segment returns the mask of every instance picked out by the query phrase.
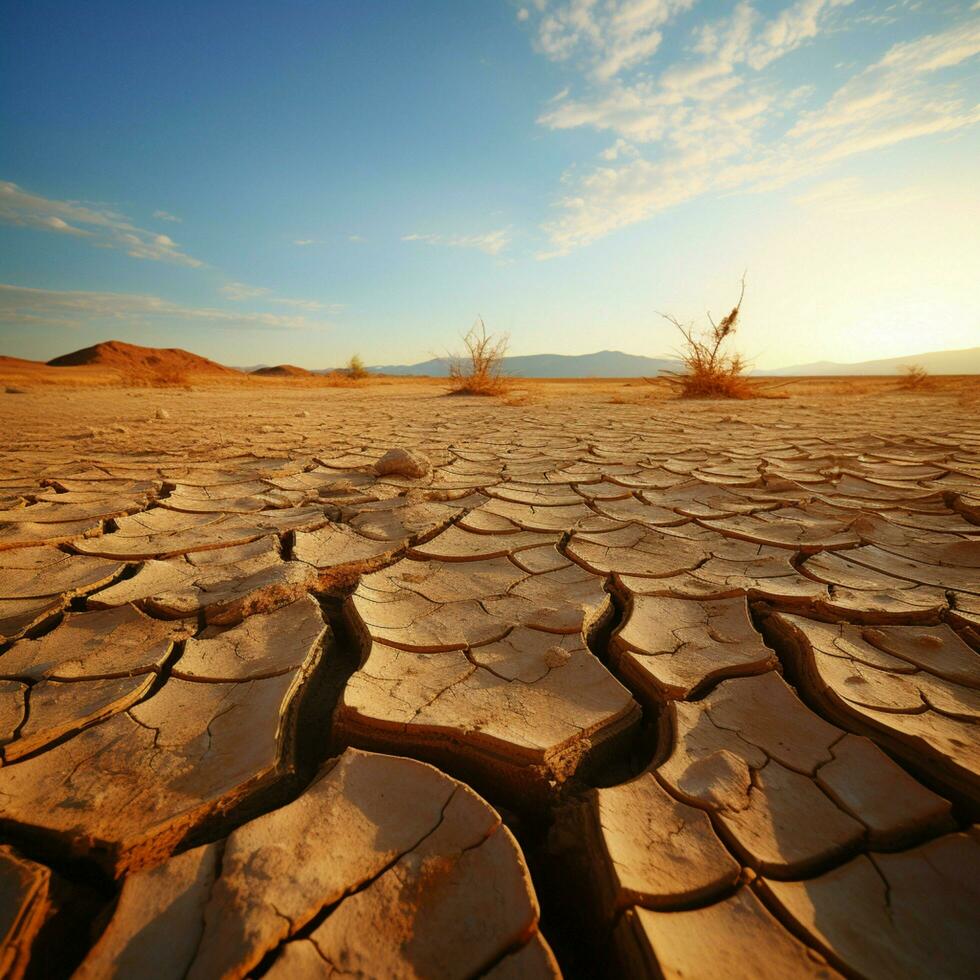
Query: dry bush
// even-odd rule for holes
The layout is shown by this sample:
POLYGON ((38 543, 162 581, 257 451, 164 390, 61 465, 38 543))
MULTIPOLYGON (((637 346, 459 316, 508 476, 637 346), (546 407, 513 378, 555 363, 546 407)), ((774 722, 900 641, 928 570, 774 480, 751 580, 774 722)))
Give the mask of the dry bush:
POLYGON ((663 371, 659 377, 678 389, 682 398, 734 398, 739 399, 759 397, 776 385, 752 381, 745 376, 748 365, 740 353, 728 353, 722 348, 735 332, 745 291, 745 278, 743 274, 738 302, 717 324, 708 313, 711 330, 696 335, 693 325, 684 325, 675 317, 669 314, 660 314, 677 328, 683 336, 684 344, 679 354, 685 369, 680 372, 663 371))
POLYGON ((745 291, 745 281, 743 277, 738 301, 731 311, 717 323, 708 315, 712 330, 696 336, 693 325, 684 326, 674 315, 660 314, 678 329, 685 342, 680 354, 684 367, 684 372, 663 372, 662 377, 679 388, 682 397, 717 397, 742 398, 752 395, 751 385, 744 376, 746 365, 741 355, 728 353, 721 348, 735 332, 745 291))
POLYGON ((508 348, 509 336, 505 334, 497 335, 487 334, 483 318, 479 317, 462 339, 467 352, 462 355, 449 355, 449 375, 451 390, 454 394, 499 395, 507 389, 510 380, 501 375, 502 361, 508 348))
POLYGON ((904 391, 921 392, 936 389, 936 380, 930 376, 925 368, 919 365, 906 365, 901 368, 903 375, 899 381, 899 388, 904 391))
POLYGON ((353 380, 361 380, 367 377, 368 373, 362 360, 358 354, 354 354, 350 359, 347 366, 347 377, 353 380))

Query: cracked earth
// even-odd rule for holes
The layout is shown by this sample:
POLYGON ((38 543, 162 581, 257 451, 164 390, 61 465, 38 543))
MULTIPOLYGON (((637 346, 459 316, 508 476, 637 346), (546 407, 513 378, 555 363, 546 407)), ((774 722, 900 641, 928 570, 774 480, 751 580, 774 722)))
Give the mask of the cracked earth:
POLYGON ((522 405, 443 397, 436 386, 412 384, 381 389, 144 391, 46 389, 0 399, 0 932, 0 975, 14 977, 594 977, 974 977, 980 957, 980 564, 980 425, 971 407, 948 396, 814 397, 742 403, 612 403, 587 389, 522 405))

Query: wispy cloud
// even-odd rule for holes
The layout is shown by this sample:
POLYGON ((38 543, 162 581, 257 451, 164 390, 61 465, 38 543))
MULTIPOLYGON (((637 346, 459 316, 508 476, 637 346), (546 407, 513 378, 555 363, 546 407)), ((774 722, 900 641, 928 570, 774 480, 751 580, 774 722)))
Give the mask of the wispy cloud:
POLYGON ((101 206, 51 199, 28 192, 12 182, 0 181, 0 222, 13 225, 80 237, 98 247, 118 249, 135 258, 168 262, 191 267, 202 267, 203 262, 184 253, 170 237, 137 227, 125 216, 101 206))
POLYGON ((320 240, 316 239, 297 239, 293 240, 293 245, 300 247, 307 247, 322 244, 324 243, 320 240))
POLYGON ((287 330, 321 328, 331 325, 326 321, 301 315, 284 315, 254 312, 233 312, 220 309, 189 307, 150 295, 106 292, 66 291, 30 288, 0 283, 0 324, 54 327, 76 327, 95 324, 132 327, 169 323, 176 325, 212 325, 219 328, 234 329, 287 330))
POLYGON ((251 300, 260 300, 267 303, 283 305, 312 312, 319 312, 338 313, 344 308, 342 304, 326 304, 319 301, 278 296, 269 288, 255 286, 240 282, 230 281, 221 286, 219 291, 225 298, 238 302, 243 302, 251 300))
POLYGON ((182 222, 181 218, 163 210, 157 210, 153 212, 153 217, 163 221, 174 222, 182 222))
POLYGON ((509 228, 503 228, 480 234, 466 236, 456 235, 449 236, 429 233, 413 233, 402 236, 402 241, 411 242, 420 242, 428 244, 457 248, 465 248, 476 249, 490 255, 495 256, 499 255, 507 248, 511 241, 511 232, 509 228))
POLYGON ((272 293, 268 288, 252 286, 244 283, 231 281, 225 284, 220 287, 220 291, 223 296, 234 301, 245 301, 256 298, 268 296, 272 293))
POLYGON ((552 60, 562 61, 579 56, 587 62, 594 77, 600 80, 610 80, 625 69, 633 66, 652 56, 662 41, 661 29, 677 15, 693 7, 697 0, 613 0, 601 4, 594 0, 568 0, 549 6, 538 4, 542 14, 538 27, 537 48, 552 60))
POLYGON ((769 20, 765 20, 747 0, 743 0, 735 6, 731 17, 703 25, 697 29, 695 50, 704 55, 719 58, 721 63, 731 66, 745 64, 758 71, 816 37, 831 25, 834 9, 850 6, 855 0, 797 0, 769 20))
MULTIPOLYGON (((944 31, 895 45, 874 63, 858 69, 821 104, 813 105, 813 91, 805 87, 787 88, 768 70, 777 60, 826 31, 845 29, 842 12, 852 0, 799 0, 768 20, 743 0, 728 17, 693 28, 689 57, 667 66, 655 77, 637 71, 634 78, 598 81, 589 65, 584 83, 592 91, 584 98, 563 97, 547 105, 538 122, 553 130, 585 127, 612 134, 616 141, 600 155, 604 165, 569 170, 563 180, 566 190, 555 203, 558 215, 543 226, 551 245, 538 257, 561 255, 616 230, 704 194, 771 189, 819 172, 847 158, 929 134, 953 132, 980 121, 980 107, 969 96, 967 83, 948 71, 980 53, 980 18, 968 17, 944 31)), ((605 5, 608 10, 633 5, 625 0, 605 5)), ((575 3, 562 5, 567 12, 579 8, 575 3)))

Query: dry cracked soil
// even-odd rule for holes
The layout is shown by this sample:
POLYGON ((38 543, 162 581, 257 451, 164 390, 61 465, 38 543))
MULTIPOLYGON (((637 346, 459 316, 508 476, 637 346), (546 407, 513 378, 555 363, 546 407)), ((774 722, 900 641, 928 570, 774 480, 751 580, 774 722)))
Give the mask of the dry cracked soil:
POLYGON ((661 400, 620 404, 585 386, 521 403, 444 397, 433 384, 379 388, 158 391, 43 389, 0 397, 0 975, 7 977, 597 977, 975 977, 980 956, 980 557, 980 424, 968 405, 951 398, 817 396, 730 404, 661 400))

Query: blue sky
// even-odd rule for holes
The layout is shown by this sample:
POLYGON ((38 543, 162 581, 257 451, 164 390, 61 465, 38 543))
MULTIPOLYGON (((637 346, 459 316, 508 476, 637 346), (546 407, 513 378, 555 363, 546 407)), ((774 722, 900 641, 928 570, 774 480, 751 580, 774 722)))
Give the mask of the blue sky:
POLYGON ((658 309, 693 318, 731 304, 743 269, 749 269, 741 347, 761 368, 817 360, 856 360, 980 344, 980 3, 913 0, 424 0, 405 2, 56 2, 7 0, 0 55, 0 353, 44 359, 109 337, 152 346, 180 346, 234 365, 288 362, 310 367, 339 366, 355 352, 375 364, 413 362, 447 350, 481 313, 491 330, 510 332, 513 353, 583 353, 607 347, 656 356, 677 345, 658 309))

